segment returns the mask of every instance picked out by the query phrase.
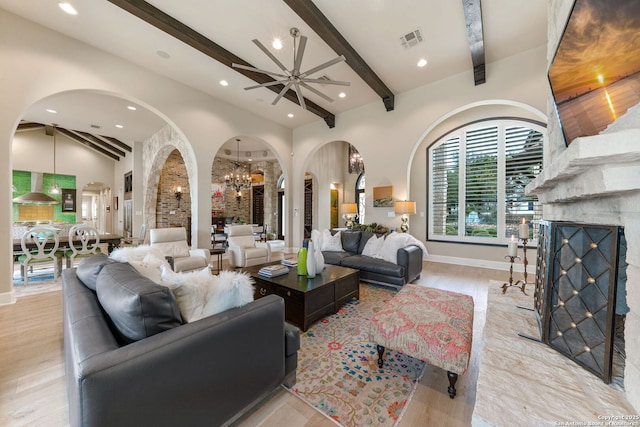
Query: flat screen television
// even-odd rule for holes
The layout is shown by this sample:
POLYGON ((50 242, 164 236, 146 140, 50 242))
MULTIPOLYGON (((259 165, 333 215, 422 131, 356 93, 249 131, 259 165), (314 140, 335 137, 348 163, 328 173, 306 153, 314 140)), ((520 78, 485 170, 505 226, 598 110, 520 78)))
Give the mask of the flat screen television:
POLYGON ((548 72, 548 77, 566 144, 569 145, 575 138, 598 134, 630 108, 640 102, 640 0, 575 0, 569 17, 548 72))

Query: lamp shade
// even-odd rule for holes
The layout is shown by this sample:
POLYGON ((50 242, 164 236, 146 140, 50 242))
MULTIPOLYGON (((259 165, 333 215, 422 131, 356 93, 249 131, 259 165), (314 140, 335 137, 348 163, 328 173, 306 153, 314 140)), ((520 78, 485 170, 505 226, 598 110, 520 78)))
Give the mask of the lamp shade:
POLYGON ((414 201, 396 201, 395 204, 395 209, 394 209, 396 214, 415 214, 416 212, 416 205, 414 201))
POLYGON ((344 214, 355 214, 358 212, 356 203, 342 203, 340 207, 340 211, 344 214))

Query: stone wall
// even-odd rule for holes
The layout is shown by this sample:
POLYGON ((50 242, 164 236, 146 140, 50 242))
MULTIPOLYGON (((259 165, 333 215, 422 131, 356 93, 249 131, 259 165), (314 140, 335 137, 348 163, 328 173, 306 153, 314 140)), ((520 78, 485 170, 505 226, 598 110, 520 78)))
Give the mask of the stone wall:
MULTIPOLYGON (((627 305, 631 308, 625 320, 625 341, 626 359, 624 375, 624 385, 627 398, 636 410, 640 410, 640 340, 636 339, 640 332, 640 288, 633 285, 640 280, 640 149, 637 142, 640 138, 640 105, 633 107, 599 135, 575 139, 567 149, 556 115, 551 95, 549 92, 549 112, 548 145, 545 149, 545 170, 526 188, 529 193, 536 194, 543 205, 543 218, 547 220, 559 220, 597 224, 623 226, 627 245, 627 305)), ((549 4, 548 47, 548 59, 550 63, 571 10, 571 1, 551 0, 549 4)))
MULTIPOLYGON (((263 182, 256 183, 253 185, 264 185, 265 189, 264 210, 264 222, 267 226, 269 231, 275 231, 277 216, 277 182, 282 173, 282 169, 277 161, 270 161, 265 160, 253 162, 239 162, 241 169, 241 174, 250 174, 261 173, 265 177, 263 182)), ((237 217, 241 220, 248 223, 252 223, 252 213, 251 190, 243 190, 240 204, 236 199, 235 191, 228 190, 224 192, 224 212, 216 212, 216 216, 233 217, 237 217)), ((215 185, 223 185, 225 175, 234 173, 236 162, 225 158, 217 157, 214 160, 211 173, 211 182, 215 185)))
MULTIPOLYGON (((241 191, 242 196, 239 201, 236 198, 236 192, 228 189, 224 193, 224 212, 222 216, 227 217, 238 217, 242 222, 251 223, 251 189, 241 191)), ((235 166, 236 162, 217 156, 214 160, 211 173, 211 182, 215 184, 224 184, 224 179, 225 175, 231 175, 235 170, 235 166)), ((239 162, 241 174, 251 174, 251 164, 247 162, 239 162)))
POLYGON ((178 150, 173 150, 167 159, 161 172, 157 190, 156 219, 156 228, 183 227, 189 229, 190 225, 191 205, 191 198, 189 188, 189 184, 185 162, 178 150), (181 199, 177 200, 175 193, 179 186, 181 189, 181 199))

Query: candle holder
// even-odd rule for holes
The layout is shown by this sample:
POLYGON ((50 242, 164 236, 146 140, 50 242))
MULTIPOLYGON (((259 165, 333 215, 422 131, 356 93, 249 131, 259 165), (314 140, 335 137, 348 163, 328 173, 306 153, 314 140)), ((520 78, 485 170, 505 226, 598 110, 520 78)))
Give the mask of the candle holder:
POLYGON ((527 267, 528 263, 526 253, 526 245, 528 241, 528 238, 523 238, 523 254, 524 276, 524 280, 519 280, 514 283, 513 278, 513 264, 516 259, 522 259, 518 256, 512 256, 508 255, 504 258, 510 260, 510 275, 508 283, 504 283, 502 287, 503 291, 502 293, 505 294, 508 288, 514 286, 519 288, 524 294, 528 296, 525 290, 527 282, 527 267))

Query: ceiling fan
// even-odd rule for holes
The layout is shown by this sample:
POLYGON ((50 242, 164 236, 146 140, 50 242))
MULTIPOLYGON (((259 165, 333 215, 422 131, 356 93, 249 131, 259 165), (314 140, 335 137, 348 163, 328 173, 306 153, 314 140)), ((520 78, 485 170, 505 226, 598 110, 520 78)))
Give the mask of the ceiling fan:
POLYGON ((246 90, 277 85, 278 84, 284 84, 284 87, 273 101, 271 105, 276 105, 288 90, 293 87, 301 107, 306 109, 306 105, 301 90, 302 87, 319 96, 329 102, 334 102, 331 98, 309 85, 309 83, 314 83, 346 86, 350 86, 350 82, 313 78, 308 77, 315 73, 345 60, 345 56, 341 55, 329 61, 303 72, 300 71, 301 64, 305 49, 307 40, 306 36, 300 35, 300 31, 295 27, 290 29, 290 35, 294 38, 293 61, 293 67, 290 71, 257 39, 252 40, 284 73, 268 71, 240 64, 233 63, 232 67, 256 72, 269 75, 275 77, 275 81, 260 84, 244 88, 246 90), (297 43, 298 38, 301 40, 297 43))

